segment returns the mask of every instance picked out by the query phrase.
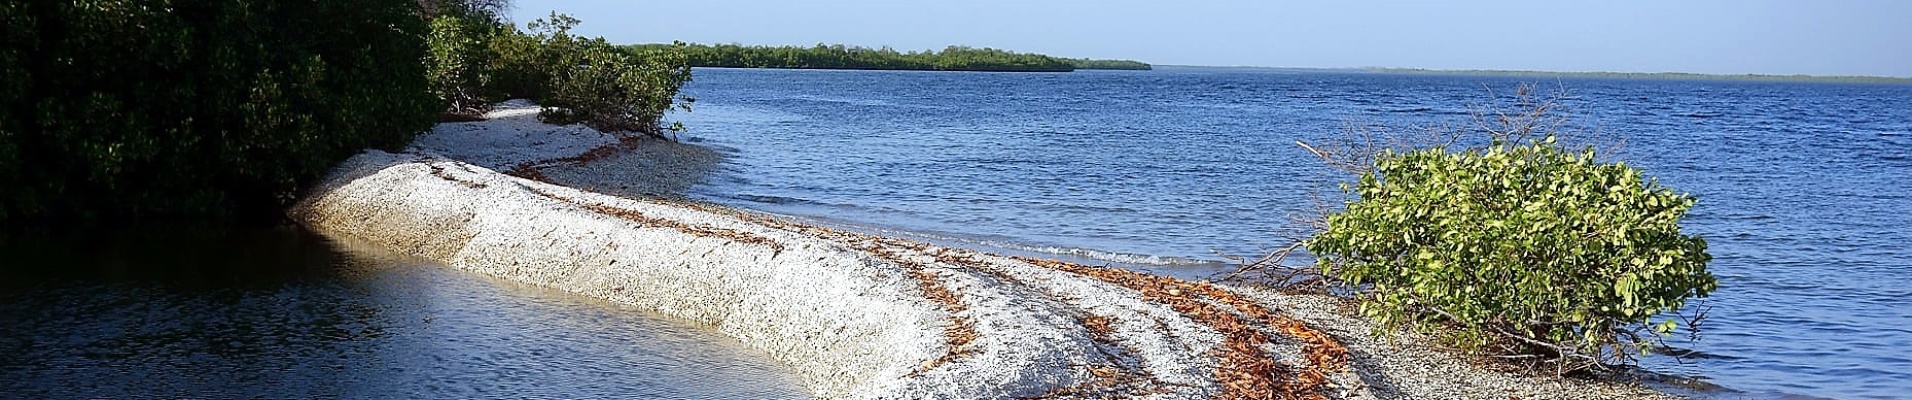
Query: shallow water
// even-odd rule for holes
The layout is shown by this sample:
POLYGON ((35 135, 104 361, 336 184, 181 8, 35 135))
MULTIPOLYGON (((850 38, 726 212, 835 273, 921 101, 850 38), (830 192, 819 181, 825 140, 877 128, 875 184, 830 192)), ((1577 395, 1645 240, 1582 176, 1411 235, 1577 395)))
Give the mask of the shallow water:
POLYGON ((292 227, 260 230, 154 231, 16 240, 0 246, 0 378, 0 398, 677 398, 681 399, 808 398, 795 378, 775 363, 709 329, 683 325, 629 307, 482 276, 356 244, 330 241, 292 227))
MULTIPOLYGON (((1182 275, 1211 273, 1221 254, 1256 254, 1280 243, 1290 215, 1310 211, 1317 196, 1332 197, 1335 176, 1293 143, 1336 136, 1348 121, 1403 127, 1470 123, 1470 111, 1520 82, 1512 78, 1421 76, 1248 69, 1168 67, 1152 71, 1084 71, 1071 74, 698 69, 686 92, 698 99, 696 111, 674 116, 693 128, 689 136, 731 153, 730 171, 695 191, 718 202, 996 248, 1079 256, 1182 275)), ((1625 142, 1616 157, 1701 200, 1683 226, 1708 238, 1722 289, 1704 304, 1713 308, 1700 341, 1677 338, 1670 344, 1704 354, 1681 363, 1661 355, 1644 360, 1656 372, 1698 376, 1727 388, 1722 397, 1896 398, 1912 390, 1912 228, 1912 86, 1656 80, 1562 79, 1543 83, 1567 88, 1577 128, 1591 138, 1625 142)))

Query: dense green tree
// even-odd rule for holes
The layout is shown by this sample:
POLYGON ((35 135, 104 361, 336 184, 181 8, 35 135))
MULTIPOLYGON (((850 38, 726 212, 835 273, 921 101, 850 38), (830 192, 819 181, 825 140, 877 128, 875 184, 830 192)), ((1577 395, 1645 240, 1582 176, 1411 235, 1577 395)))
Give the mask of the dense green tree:
POLYGON ((562 124, 581 123, 606 132, 635 132, 660 137, 681 127, 660 125, 664 113, 674 107, 688 110, 690 98, 678 96, 679 89, 691 79, 691 67, 681 46, 660 46, 641 49, 619 49, 603 39, 571 35, 570 30, 580 21, 570 16, 554 13, 549 17, 527 23, 525 33, 512 28, 492 41, 494 64, 491 69, 495 82, 493 91, 508 97, 529 98, 547 108, 539 115, 545 122, 562 124))
POLYGON ((491 76, 486 67, 491 64, 490 40, 501 30, 492 22, 481 15, 445 14, 433 18, 426 39, 429 47, 428 74, 433 94, 440 98, 443 110, 450 114, 468 117, 479 115, 486 111, 497 96, 489 92, 491 76))
POLYGON ((0 114, 0 224, 12 227, 57 223, 275 215, 278 207, 294 197, 296 189, 337 161, 367 147, 398 148, 429 125, 438 108, 425 79, 424 25, 410 0, 331 0, 319 2, 261 2, 238 0, 22 0, 0 3, 0 114))
POLYGON ((586 39, 566 33, 576 19, 555 18, 529 34, 499 20, 503 0, 338 0, 299 2, 258 2, 239 0, 28 0, 0 2, 0 187, 0 228, 163 220, 230 220, 236 217, 277 218, 279 208, 333 164, 367 147, 395 149, 403 146, 446 110, 470 114, 506 97, 527 97, 553 107, 547 114, 555 122, 582 122, 607 130, 661 134, 662 112, 684 100, 675 94, 691 73, 683 52, 668 48, 628 55, 598 38, 586 39))
POLYGON ((491 68, 496 57, 492 44, 499 36, 513 33, 510 25, 503 21, 502 13, 510 6, 507 0, 418 0, 420 14, 429 21, 429 32, 425 38, 428 48, 427 68, 433 94, 439 98, 449 120, 468 120, 478 118, 503 96, 493 83, 494 72, 491 68))

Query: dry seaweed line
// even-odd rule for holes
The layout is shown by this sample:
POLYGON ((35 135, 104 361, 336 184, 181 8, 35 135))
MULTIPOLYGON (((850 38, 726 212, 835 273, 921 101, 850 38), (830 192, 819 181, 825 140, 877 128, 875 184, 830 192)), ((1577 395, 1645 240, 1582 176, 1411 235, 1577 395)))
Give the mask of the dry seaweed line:
MULTIPOLYGON (((1163 383, 1137 363, 1124 363, 1122 359, 1134 359, 1139 358, 1135 350, 1115 339, 1109 317, 1095 314, 1083 310, 1084 315, 1077 320, 1093 341, 1116 351, 1112 353, 1099 347, 1095 349, 1105 357, 1100 364, 1087 366, 1096 379, 1070 386, 1058 388, 1033 399, 1076 397, 1091 394, 1109 394, 1113 391, 1124 397, 1138 397, 1152 393, 1164 393, 1163 383)), ((1047 293, 1046 289, 1030 285, 1023 281, 989 266, 970 257, 952 255, 945 249, 940 249, 932 254, 938 260, 947 264, 965 266, 995 277, 1000 280, 1047 293)), ((902 241, 894 238, 882 238, 891 241, 902 241)))
POLYGON ((913 267, 908 272, 911 277, 915 279, 928 298, 944 306, 950 314, 950 323, 943 328, 947 349, 944 355, 923 365, 916 373, 935 369, 945 363, 969 354, 968 344, 978 337, 972 321, 960 314, 968 309, 961 303, 961 296, 942 285, 935 275, 919 267, 913 267))
MULTIPOLYGON (((962 303, 961 295, 945 287, 937 276, 924 266, 887 251, 874 242, 877 237, 845 233, 825 228, 791 224, 769 218, 704 205, 700 203, 651 200, 636 200, 696 209, 737 218, 771 227, 806 233, 848 245, 906 268, 927 298, 943 306, 950 317, 944 333, 947 351, 944 355, 926 363, 913 373, 919 373, 931 370, 943 364, 969 354, 968 345, 978 336, 973 322, 961 314, 968 309, 962 303), (863 246, 852 242, 854 238, 870 239, 863 246)), ((581 206, 596 212, 615 216, 648 225, 672 227, 693 235, 726 237, 749 243, 763 243, 781 252, 781 245, 761 236, 727 229, 691 227, 677 222, 648 217, 631 211, 603 206, 582 204, 533 188, 535 193, 561 201, 581 206)), ((535 167, 522 164, 513 171, 523 170, 534 176, 542 177, 535 167)), ((523 176, 528 179, 539 179, 523 176)))
POLYGON ((771 248, 775 253, 785 250, 783 245, 767 237, 748 232, 730 229, 711 227, 695 226, 675 221, 650 217, 636 211, 597 204, 587 204, 527 186, 526 188, 538 195, 562 202, 578 206, 593 212, 635 222, 645 226, 670 228, 690 235, 702 237, 717 237, 729 239, 742 243, 762 245, 771 248))
POLYGON ((859 246, 862 250, 906 268, 909 276, 914 279, 927 298, 943 306, 948 313, 949 320, 944 329, 946 351, 943 356, 925 363, 911 374, 926 372, 970 353, 968 345, 979 336, 972 321, 962 313, 968 310, 962 303, 962 296, 944 286, 939 278, 924 265, 907 259, 874 244, 859 246))
MULTIPOLYGON (((1223 390, 1216 399, 1327 399, 1328 373, 1346 370, 1347 350, 1331 337, 1298 321, 1213 285, 1120 270, 1023 257, 1011 257, 1030 264, 1096 278, 1140 292, 1146 300, 1164 304, 1225 334, 1223 345, 1214 351, 1220 360, 1214 373, 1223 390), (1258 322, 1301 342, 1310 368, 1298 369, 1271 359, 1260 346, 1272 341, 1252 323, 1258 322), (1197 293, 1233 308, 1236 312, 1194 298, 1197 293)), ((884 246, 923 252, 929 245, 900 239, 853 233, 786 221, 693 202, 659 202, 666 204, 703 210, 842 243, 904 267, 928 299, 945 306, 951 319, 944 332, 948 351, 943 356, 926 363, 913 373, 926 372, 970 353, 967 345, 977 337, 973 322, 959 314, 967 310, 959 293, 949 290, 927 266, 904 257, 884 246)), ((717 236, 782 248, 765 237, 729 229, 696 227, 649 217, 632 211, 599 205, 584 204, 533 189, 538 194, 605 214, 653 226, 671 227, 697 236, 717 236)), ((1126 387, 1141 391, 1141 382, 1152 381, 1146 372, 1117 366, 1091 366, 1095 380, 1051 391, 1042 397, 1069 396, 1093 393, 1105 388, 1126 387)), ((1103 330, 1098 335, 1091 315, 1082 321, 1097 343, 1115 343, 1108 335, 1106 318, 1100 319, 1103 330)), ((976 267, 977 261, 935 253, 936 260, 955 265, 976 267)), ((512 171, 534 181, 544 177, 531 165, 521 165, 512 171)))
POLYGON ((1100 364, 1088 366, 1090 373, 1096 379, 1070 386, 1057 388, 1049 392, 1030 399, 1046 399, 1097 395, 1098 399, 1113 396, 1124 398, 1138 397, 1151 393, 1167 393, 1150 373, 1133 363, 1124 363, 1124 358, 1134 358, 1135 351, 1115 340, 1108 316, 1089 314, 1077 319, 1096 343, 1117 349, 1113 353, 1100 348, 1096 348, 1104 357, 1100 364))
POLYGON ((1224 333, 1224 345, 1216 351, 1221 359, 1214 372, 1224 391, 1216 397, 1224 399, 1326 399, 1327 372, 1346 369, 1346 349, 1330 337, 1291 318, 1279 317, 1260 306, 1211 285, 1111 268, 1099 268, 1057 261, 1020 257, 1013 258, 1031 264, 1092 277, 1140 291, 1146 299, 1167 305, 1224 333), (1268 357, 1258 346, 1269 341, 1266 335, 1233 313, 1193 298, 1197 292, 1229 305, 1244 314, 1261 320, 1285 334, 1305 342, 1303 349, 1313 368, 1297 371, 1268 357))

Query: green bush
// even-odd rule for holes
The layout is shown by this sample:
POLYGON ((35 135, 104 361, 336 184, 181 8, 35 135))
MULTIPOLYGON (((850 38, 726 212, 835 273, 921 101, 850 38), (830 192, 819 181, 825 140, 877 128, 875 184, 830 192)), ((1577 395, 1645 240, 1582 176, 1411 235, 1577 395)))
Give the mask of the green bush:
POLYGON ((490 38, 499 29, 489 21, 481 16, 446 14, 433 18, 426 41, 429 49, 428 74, 433 93, 440 99, 445 111, 453 114, 478 115, 488 110, 497 96, 487 93, 490 87, 490 77, 485 68, 491 63, 492 54, 489 47, 490 38))
POLYGON ((555 72, 550 94, 541 103, 551 107, 541 114, 548 123, 583 123, 605 132, 636 132, 659 135, 665 130, 681 130, 681 125, 666 127, 659 125, 663 115, 678 100, 677 91, 689 80, 690 70, 682 53, 656 49, 642 57, 627 56, 599 39, 565 56, 561 65, 578 65, 581 67, 555 72))
POLYGON ((13 226, 132 219, 194 219, 277 215, 277 208, 292 199, 299 185, 318 176, 332 164, 367 147, 398 148, 429 126, 437 111, 425 77, 424 27, 411 0, 333 0, 318 2, 267 2, 236 0, 29 0, 0 3, 5 35, 0 44, 0 160, 0 222, 13 226))
POLYGON ((490 91, 507 98, 539 99, 546 97, 555 60, 548 59, 543 43, 536 37, 520 32, 514 27, 505 27, 492 36, 487 45, 491 59, 485 70, 489 77, 490 91))
POLYGON ((1442 147, 1401 152, 1381 151, 1355 185, 1342 188, 1359 197, 1326 219, 1327 229, 1304 243, 1319 259, 1327 274, 1363 290, 1362 312, 1387 324, 1412 327, 1468 348, 1490 347, 1507 353, 1546 355, 1583 367, 1599 362, 1627 362, 1655 334, 1669 334, 1677 324, 1661 314, 1680 309, 1688 298, 1707 296, 1718 284, 1704 266, 1710 260, 1704 239, 1682 234, 1678 222, 1696 199, 1666 189, 1625 164, 1598 162, 1594 150, 1567 151, 1550 135, 1452 151, 1442 147))
POLYGON ((491 42, 495 53, 493 75, 497 80, 497 90, 510 96, 530 98, 546 108, 539 116, 544 122, 559 124, 582 123, 604 132, 637 132, 661 137, 665 129, 678 130, 681 126, 664 127, 660 124, 664 113, 674 106, 686 108, 691 99, 678 96, 679 89, 691 79, 691 68, 681 46, 626 53, 602 39, 574 36, 568 32, 580 21, 569 16, 553 13, 550 17, 527 23, 528 34, 514 32, 491 42))
POLYGON ((433 93, 440 99, 443 109, 451 120, 465 120, 483 115, 495 103, 507 98, 497 85, 495 65, 498 55, 494 43, 502 37, 509 37, 514 31, 500 17, 510 3, 499 0, 457 0, 453 1, 419 0, 421 14, 430 21, 425 41, 428 47, 427 70, 433 93))

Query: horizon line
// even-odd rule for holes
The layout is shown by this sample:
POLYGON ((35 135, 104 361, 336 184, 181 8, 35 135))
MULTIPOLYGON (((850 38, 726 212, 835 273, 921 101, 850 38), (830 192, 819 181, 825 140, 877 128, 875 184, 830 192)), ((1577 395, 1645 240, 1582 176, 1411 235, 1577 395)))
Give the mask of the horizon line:
POLYGON ((1268 69, 1313 70, 1431 73, 1486 73, 1509 74, 1558 74, 1581 75, 1674 75, 1706 77, 1800 78, 1823 79, 1871 79, 1912 81, 1912 76, 1870 75, 1834 75, 1759 73, 1711 73, 1670 71, 1650 72, 1609 71, 1593 70, 1567 71, 1518 69, 1445 69, 1414 67, 1388 67, 1372 66, 1350 67, 1231 65, 1171 64, 1149 64, 1154 66, 1177 67, 1268 69))

